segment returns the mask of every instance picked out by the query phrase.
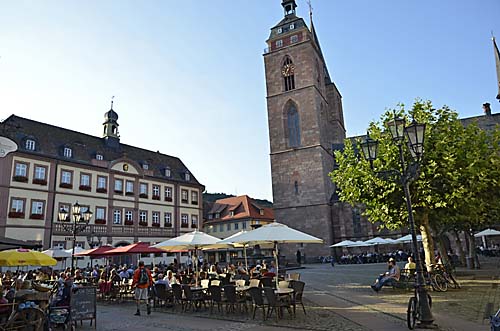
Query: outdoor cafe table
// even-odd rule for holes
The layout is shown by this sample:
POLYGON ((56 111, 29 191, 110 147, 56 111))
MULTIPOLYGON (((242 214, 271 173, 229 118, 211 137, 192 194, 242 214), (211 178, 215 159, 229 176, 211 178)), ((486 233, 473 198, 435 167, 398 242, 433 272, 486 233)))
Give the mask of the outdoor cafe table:
POLYGON ((288 295, 293 293, 295 291, 291 288, 277 288, 276 290, 275 288, 275 293, 279 295, 288 295))

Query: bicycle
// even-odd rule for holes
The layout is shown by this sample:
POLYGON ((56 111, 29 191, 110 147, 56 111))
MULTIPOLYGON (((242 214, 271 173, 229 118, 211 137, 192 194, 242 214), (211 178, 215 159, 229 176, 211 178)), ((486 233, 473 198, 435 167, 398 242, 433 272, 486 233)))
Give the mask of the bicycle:
MULTIPOLYGON (((415 327, 416 321, 419 321, 421 313, 420 310, 419 294, 417 290, 418 286, 414 286, 414 296, 409 299, 407 311, 407 325, 410 330, 413 330, 415 327)), ((432 300, 431 296, 427 293, 427 299, 429 303, 429 308, 432 308, 432 300)))

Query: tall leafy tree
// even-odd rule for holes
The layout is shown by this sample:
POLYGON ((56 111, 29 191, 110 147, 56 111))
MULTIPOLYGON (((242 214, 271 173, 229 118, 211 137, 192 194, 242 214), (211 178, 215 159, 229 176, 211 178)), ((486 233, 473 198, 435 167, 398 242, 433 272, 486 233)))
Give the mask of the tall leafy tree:
MULTIPOLYGON (((498 214, 499 207, 498 196, 495 202, 485 196, 489 193, 500 194, 499 177, 499 137, 498 130, 488 133, 481 130, 474 124, 464 129, 456 113, 447 107, 435 109, 430 101, 417 100, 409 110, 405 110, 404 105, 400 104, 396 109, 386 111, 379 122, 371 123, 368 130, 371 137, 379 141, 378 159, 373 162, 373 170, 359 153, 361 140, 346 140, 344 152, 337 151, 335 155, 338 168, 331 173, 331 178, 338 187, 340 199, 353 205, 362 203, 365 207, 364 215, 381 226, 393 230, 408 226, 408 216, 401 184, 397 182, 397 176, 386 170, 393 169, 403 170, 399 158, 399 152, 388 131, 387 122, 393 119, 394 115, 404 117, 408 123, 412 120, 426 124, 424 151, 418 178, 410 184, 410 192, 416 224, 422 234, 426 265, 434 263, 434 244, 432 233, 439 237, 443 233, 452 229, 476 228, 488 220, 487 215, 498 214)), ((403 146, 405 160, 407 164, 413 162, 408 149, 403 146)))

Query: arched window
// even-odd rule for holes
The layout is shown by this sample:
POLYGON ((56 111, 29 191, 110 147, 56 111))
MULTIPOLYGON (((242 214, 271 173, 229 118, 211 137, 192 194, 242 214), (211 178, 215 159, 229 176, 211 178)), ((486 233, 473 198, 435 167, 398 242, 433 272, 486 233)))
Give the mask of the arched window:
POLYGON ((284 81, 284 85, 285 91, 289 91, 295 89, 294 72, 295 68, 292 61, 289 57, 286 57, 284 61, 282 69, 282 73, 284 81))
POLYGON ((296 147, 300 146, 300 126, 299 115, 295 105, 294 106, 293 104, 289 106, 287 113, 287 125, 288 133, 289 147, 296 147))

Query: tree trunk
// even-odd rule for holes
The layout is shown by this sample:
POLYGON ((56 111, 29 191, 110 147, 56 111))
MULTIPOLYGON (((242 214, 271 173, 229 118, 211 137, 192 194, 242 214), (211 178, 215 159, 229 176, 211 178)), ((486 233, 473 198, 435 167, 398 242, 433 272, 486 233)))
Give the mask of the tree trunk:
POLYGON ((455 240, 458 251, 459 258, 462 265, 462 266, 466 266, 466 260, 464 251, 461 240, 459 234, 457 230, 454 230, 453 232, 455 236, 455 240))
POLYGON ((474 269, 476 267, 475 262, 476 262, 475 243, 474 237, 472 236, 471 232, 467 230, 463 232, 465 233, 468 244, 468 246, 467 267, 470 269, 474 269))
POLYGON ((429 222, 428 213, 424 212, 420 221, 420 230, 422 237, 422 242, 424 250, 425 256, 425 263, 428 271, 430 271, 430 265, 435 263, 434 250, 434 242, 432 236, 431 228, 429 222))
POLYGON ((445 265, 449 264, 450 262, 448 258, 448 254, 443 237, 446 235, 442 234, 439 234, 437 238, 437 241, 438 249, 440 253, 442 263, 445 265))

